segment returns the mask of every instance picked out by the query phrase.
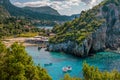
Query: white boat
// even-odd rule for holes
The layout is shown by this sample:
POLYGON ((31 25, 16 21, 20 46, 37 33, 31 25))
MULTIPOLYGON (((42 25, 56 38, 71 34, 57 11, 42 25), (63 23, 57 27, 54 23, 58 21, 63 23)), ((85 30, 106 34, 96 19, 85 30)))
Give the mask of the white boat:
POLYGON ((67 66, 62 68, 63 72, 67 72, 72 70, 72 67, 71 66, 67 66))
POLYGON ((64 67, 62 68, 63 72, 67 72, 68 71, 67 67, 64 67))
POLYGON ((68 71, 71 71, 72 69, 71 65, 70 67, 69 65, 67 68, 68 71))

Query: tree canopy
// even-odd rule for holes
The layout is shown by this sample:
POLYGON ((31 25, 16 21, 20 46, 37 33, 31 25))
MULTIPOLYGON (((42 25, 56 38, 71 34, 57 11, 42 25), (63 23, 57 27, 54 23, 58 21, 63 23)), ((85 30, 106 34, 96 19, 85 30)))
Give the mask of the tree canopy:
POLYGON ((52 80, 50 76, 47 73, 47 71, 39 66, 35 66, 33 63, 32 59, 27 53, 25 50, 25 47, 20 44, 16 43, 14 43, 10 48, 6 48, 0 41, 0 80, 52 80))

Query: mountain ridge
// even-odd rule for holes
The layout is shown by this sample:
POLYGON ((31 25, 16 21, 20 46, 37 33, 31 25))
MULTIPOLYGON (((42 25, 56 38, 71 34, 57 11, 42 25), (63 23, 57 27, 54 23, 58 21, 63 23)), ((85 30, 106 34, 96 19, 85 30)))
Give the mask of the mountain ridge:
POLYGON ((27 9, 32 11, 41 13, 54 15, 60 16, 60 15, 57 10, 54 9, 48 6, 36 7, 31 7, 25 6, 27 7, 23 7, 23 9, 27 9))

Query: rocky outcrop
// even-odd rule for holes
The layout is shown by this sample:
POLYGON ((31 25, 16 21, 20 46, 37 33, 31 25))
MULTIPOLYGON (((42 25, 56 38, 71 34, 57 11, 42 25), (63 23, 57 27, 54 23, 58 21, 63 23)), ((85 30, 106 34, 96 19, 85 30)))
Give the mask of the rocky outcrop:
POLYGON ((77 43, 71 42, 70 41, 57 44, 51 44, 48 46, 48 50, 51 51, 62 51, 66 53, 70 53, 75 55, 84 57, 90 55, 92 54, 90 53, 94 53, 100 51, 104 51, 106 49, 116 50, 118 50, 116 49, 120 47, 120 6, 110 3, 111 4, 106 5, 106 6, 108 10, 106 11, 102 11, 103 7, 100 7, 98 15, 96 15, 97 18, 101 18, 105 20, 105 21, 96 31, 89 35, 90 36, 86 38, 82 43, 82 45, 78 45, 77 43))

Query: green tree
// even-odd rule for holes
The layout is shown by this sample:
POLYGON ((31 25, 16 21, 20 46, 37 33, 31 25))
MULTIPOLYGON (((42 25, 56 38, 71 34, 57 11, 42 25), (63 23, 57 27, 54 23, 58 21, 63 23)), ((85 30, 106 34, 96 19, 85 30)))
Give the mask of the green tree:
POLYGON ((80 78, 72 77, 68 74, 65 74, 64 79, 62 80, 82 80, 80 78))
POLYGON ((0 55, 1 59, 0 57, 0 80, 52 80, 50 76, 47 73, 47 71, 39 66, 35 66, 33 63, 32 59, 27 53, 25 50, 25 47, 20 44, 16 43, 13 44, 10 48, 6 48, 1 42, 0 44, 0 55), (4 56, 1 57, 1 54, 2 55, 3 55, 4 54, 4 56))

